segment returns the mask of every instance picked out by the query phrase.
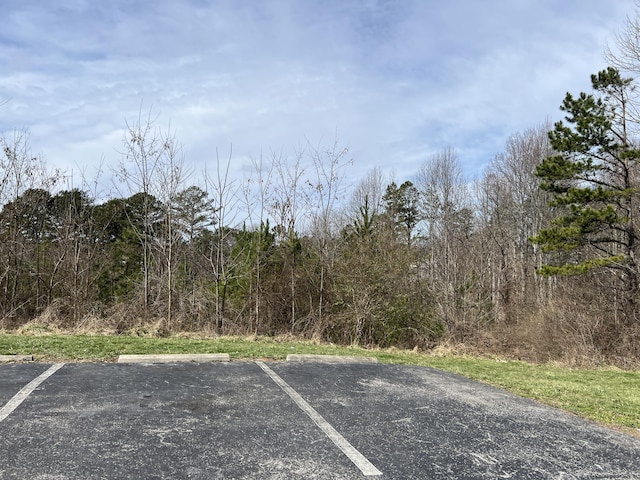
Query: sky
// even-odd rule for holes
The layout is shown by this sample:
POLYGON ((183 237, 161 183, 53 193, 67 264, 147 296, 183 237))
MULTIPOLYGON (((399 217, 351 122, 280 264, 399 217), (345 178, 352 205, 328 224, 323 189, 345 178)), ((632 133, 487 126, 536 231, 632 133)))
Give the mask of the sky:
POLYGON ((100 176, 106 180, 122 159, 125 126, 152 111, 156 128, 173 131, 187 162, 196 173, 212 167, 218 157, 231 160, 231 175, 239 178, 250 171, 251 160, 276 153, 289 157, 309 145, 321 149, 336 142, 350 151, 349 178, 362 178, 375 166, 400 181, 411 179, 431 156, 453 147, 467 176, 477 176, 504 146, 508 136, 562 117, 559 106, 566 93, 589 90, 589 76, 605 67, 603 51, 635 10, 634 0, 287 0, 64 0, 2 0, 2 26, 0 36, 0 135, 11 136, 15 130, 28 130, 31 149, 53 168, 61 168, 71 178, 100 176))

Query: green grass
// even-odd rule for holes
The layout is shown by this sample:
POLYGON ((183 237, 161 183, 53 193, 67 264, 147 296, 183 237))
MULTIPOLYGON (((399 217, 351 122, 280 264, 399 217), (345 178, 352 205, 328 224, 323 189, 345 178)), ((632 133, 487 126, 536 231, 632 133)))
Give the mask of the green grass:
POLYGON ((340 355, 371 355, 375 353, 360 349, 317 344, 312 342, 282 341, 275 339, 260 338, 255 340, 233 337, 222 337, 215 339, 196 339, 176 337, 156 338, 129 336, 93 336, 77 335, 73 336, 55 335, 44 335, 26 336, 3 334, 0 337, 0 354, 32 354, 42 361, 114 361, 119 354, 208 353, 228 353, 232 359, 243 359, 266 358, 282 360, 290 353, 322 353, 340 355))
POLYGON ((536 365, 523 362, 465 356, 433 356, 398 350, 368 350, 360 348, 318 344, 313 342, 261 338, 253 339, 222 337, 216 339, 158 338, 145 338, 129 336, 103 336, 21 335, 0 334, 0 354, 32 354, 40 361, 113 361, 119 354, 182 353, 228 353, 234 360, 263 358, 281 360, 289 353, 297 353, 374 356, 381 362, 428 366, 459 374, 568 411, 592 420, 624 429, 636 435, 640 434, 640 373, 610 369, 588 370, 574 370, 551 365, 536 365))

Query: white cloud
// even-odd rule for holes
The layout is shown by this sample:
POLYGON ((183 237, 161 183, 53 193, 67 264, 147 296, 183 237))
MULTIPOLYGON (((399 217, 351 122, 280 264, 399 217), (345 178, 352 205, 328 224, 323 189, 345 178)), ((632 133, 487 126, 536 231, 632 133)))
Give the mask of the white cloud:
POLYGON ((0 98, 10 101, 0 109, 0 131, 29 127, 34 150, 42 151, 50 163, 64 167, 117 162, 124 119, 136 119, 140 109, 153 108, 161 128, 170 124, 185 147, 186 161, 197 166, 212 159, 216 148, 225 152, 232 143, 240 170, 250 157, 271 150, 293 152, 304 140, 332 142, 336 133, 351 147, 356 174, 376 165, 396 172, 398 177, 409 178, 425 158, 451 145, 472 173, 493 158, 509 135, 558 116, 558 107, 566 91, 588 89, 588 75, 603 67, 602 53, 605 40, 623 25, 625 15, 633 12, 634 2, 567 1, 509 2, 505 0, 448 2, 361 0, 240 2, 229 0, 156 1, 65 2, 63 7, 37 1, 7 0, 3 6, 4 21, 0 39, 0 98))

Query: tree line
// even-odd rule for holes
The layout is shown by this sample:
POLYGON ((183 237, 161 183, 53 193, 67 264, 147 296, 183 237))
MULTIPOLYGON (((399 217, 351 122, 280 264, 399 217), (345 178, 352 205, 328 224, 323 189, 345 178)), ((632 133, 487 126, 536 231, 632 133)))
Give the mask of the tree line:
POLYGON ((16 328, 45 314, 54 316, 59 327, 74 329, 91 320, 120 332, 142 331, 155 321, 158 334, 187 331, 267 335, 287 334, 346 344, 428 348, 446 341, 538 360, 561 359, 630 362, 640 359, 638 236, 639 184, 633 82, 612 67, 592 76, 593 92, 566 96, 561 106, 566 118, 553 125, 546 123, 512 135, 478 179, 467 179, 455 149, 447 148, 427 159, 410 181, 396 182, 374 168, 352 186, 345 181, 351 164, 348 150, 337 141, 327 147, 309 145, 292 155, 273 154, 252 160, 252 173, 242 180, 229 177, 233 156, 215 159, 197 184, 173 133, 157 128, 153 117, 141 118, 126 126, 118 172, 119 194, 100 201, 89 187, 61 189, 63 177, 30 152, 26 133, 1 138, 0 182, 0 328, 16 328))

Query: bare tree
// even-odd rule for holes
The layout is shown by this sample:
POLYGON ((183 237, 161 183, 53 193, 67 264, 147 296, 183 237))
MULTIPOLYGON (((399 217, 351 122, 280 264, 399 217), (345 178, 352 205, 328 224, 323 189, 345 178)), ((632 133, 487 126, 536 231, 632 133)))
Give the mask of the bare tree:
POLYGON ((636 10, 632 16, 627 16, 625 24, 623 28, 615 34, 614 39, 617 50, 616 52, 607 44, 605 48, 604 56, 608 63, 619 70, 629 72, 640 72, 640 13, 638 10, 639 5, 636 1, 636 10))
POLYGON ((156 235, 156 245, 164 262, 165 272, 167 311, 166 317, 168 330, 172 328, 174 308, 174 292, 176 256, 176 248, 182 241, 182 236, 178 225, 179 195, 189 177, 189 172, 185 169, 182 148, 176 141, 175 136, 169 129, 168 132, 160 136, 162 154, 158 160, 156 173, 157 177, 154 188, 163 216, 162 220, 163 226, 162 235, 156 235))
POLYGON ((343 184, 346 167, 352 163, 348 155, 349 151, 348 147, 342 147, 337 137, 329 148, 312 147, 309 144, 309 151, 315 172, 314 178, 309 181, 309 202, 313 209, 312 218, 313 238, 319 253, 320 263, 317 312, 318 320, 322 325, 324 316, 327 273, 330 271, 333 260, 332 248, 337 231, 335 223, 337 219, 336 204, 346 195, 343 184))
POLYGON ((355 187, 345 208, 342 221, 342 228, 348 231, 353 230, 358 234, 371 233, 382 211, 383 203, 384 185, 388 182, 380 167, 374 167, 355 187))
MULTIPOLYGON (((636 1, 636 9, 633 16, 627 16, 626 21, 622 29, 615 34, 614 41, 617 48, 613 49, 607 44, 604 53, 604 57, 608 64, 613 67, 622 72, 627 72, 633 75, 640 74, 640 2, 636 1)), ((630 89, 627 93, 630 97, 628 100, 624 114, 629 119, 628 126, 633 132, 629 131, 628 134, 633 134, 638 135, 640 132, 640 111, 638 107, 638 99, 636 89, 630 89)))
POLYGON ((117 177, 125 186, 132 195, 140 196, 142 203, 141 222, 130 217, 130 224, 142 248, 143 299, 144 313, 148 317, 151 300, 151 279, 153 248, 159 246, 164 257, 161 263, 166 264, 168 279, 168 320, 171 321, 172 307, 173 246, 175 242, 175 234, 172 223, 173 217, 172 205, 179 190, 186 178, 181 150, 170 130, 164 132, 155 126, 156 119, 150 109, 146 118, 142 118, 142 108, 135 122, 126 122, 126 131, 124 135, 122 157, 116 172, 117 177), (164 223, 164 236, 157 237, 159 223, 164 223))
POLYGON ((461 165, 457 154, 453 148, 449 147, 434 155, 424 163, 417 174, 416 185, 420 190, 423 196, 424 219, 427 223, 427 235, 447 238, 452 234, 451 230, 455 225, 454 217, 463 208, 468 207, 468 183, 463 174, 461 165))
POLYGON ((448 148, 434 155, 423 164, 416 178, 416 184, 423 198, 423 217, 426 224, 426 235, 427 271, 432 284, 437 290, 436 296, 442 321, 451 328, 458 322, 464 322, 466 309, 460 306, 465 302, 458 296, 467 279, 466 245, 473 229, 473 215, 467 181, 464 177, 459 159, 453 148, 448 148))
POLYGON ((0 266, 0 286, 4 293, 3 311, 5 316, 13 316, 22 312, 30 312, 29 305, 37 311, 40 306, 40 264, 41 258, 39 246, 41 239, 39 234, 30 240, 24 239, 24 231, 21 227, 21 222, 34 220, 33 213, 43 205, 19 201, 25 193, 36 190, 46 192, 53 188, 63 176, 59 170, 48 171, 41 156, 32 154, 28 131, 15 131, 11 137, 0 137, 0 202, 4 205, 2 223, 3 234, 2 251, 0 266), (26 290, 25 295, 20 295, 20 283, 22 277, 29 278, 28 283, 35 282, 35 297, 26 290), (25 260, 34 258, 36 262, 35 272, 25 277, 22 272, 25 260), (35 249, 30 252, 29 245, 35 245, 35 249))
POLYGON ((547 204, 550 199, 549 195, 539 189, 540 180, 535 175, 536 168, 542 161, 553 153, 548 137, 551 125, 547 122, 523 132, 514 134, 507 140, 504 152, 498 154, 488 167, 478 185, 478 205, 484 233, 489 239, 487 253, 494 263, 492 270, 492 299, 499 319, 505 316, 505 308, 509 302, 521 303, 530 299, 539 300, 547 280, 535 275, 535 269, 542 265, 542 257, 539 247, 530 242, 530 238, 547 224, 550 216, 547 204))
POLYGON ((239 185, 229 177, 232 157, 232 147, 230 147, 227 162, 222 162, 216 148, 216 168, 214 174, 205 173, 207 185, 216 207, 217 215, 217 224, 215 240, 211 245, 208 255, 208 262, 213 272, 215 285, 216 309, 216 326, 218 333, 222 332, 226 311, 227 289, 233 273, 231 251, 231 242, 233 230, 228 227, 236 223, 236 218, 239 213, 239 185))
POLYGON ((249 247, 248 258, 253 257, 249 282, 249 302, 251 303, 250 330, 258 333, 261 324, 262 284, 262 265, 265 252, 263 250, 269 235, 270 224, 267 216, 268 198, 272 184, 274 169, 274 163, 270 161, 265 162, 265 157, 261 154, 258 159, 252 159, 253 175, 247 180, 244 191, 245 204, 247 208, 247 218, 253 233, 252 243, 249 247))
POLYGON ((358 216, 360 212, 360 207, 364 205, 366 200, 373 212, 374 211, 379 212, 382 206, 382 198, 384 194, 385 185, 390 183, 380 168, 376 166, 367 173, 364 178, 357 183, 351 194, 350 199, 347 205, 347 218, 352 219, 358 216))
POLYGON ((274 182, 269 201, 268 207, 270 216, 274 219, 274 231, 276 235, 276 241, 283 255, 283 267, 288 270, 289 284, 289 322, 292 333, 297 327, 297 262, 300 248, 299 227, 298 223, 301 219, 304 193, 301 179, 304 172, 302 162, 305 150, 299 149, 291 159, 288 159, 281 154, 273 153, 271 161, 275 172, 274 182))

